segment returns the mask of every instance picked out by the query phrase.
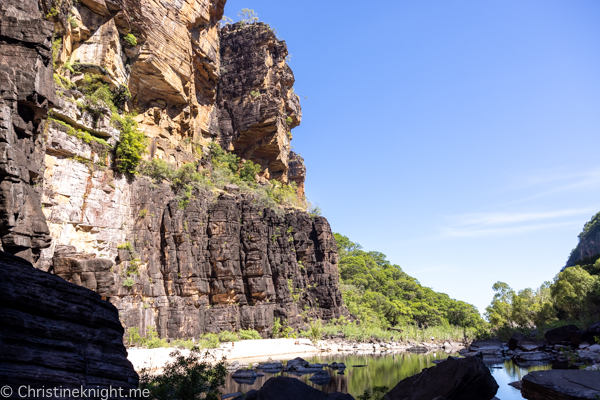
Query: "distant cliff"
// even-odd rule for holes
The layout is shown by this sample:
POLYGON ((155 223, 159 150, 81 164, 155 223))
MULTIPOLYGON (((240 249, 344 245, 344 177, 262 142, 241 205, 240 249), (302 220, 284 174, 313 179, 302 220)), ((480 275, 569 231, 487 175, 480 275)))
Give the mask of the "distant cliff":
POLYGON ((301 157, 290 150, 291 130, 302 121, 299 100, 293 90, 294 76, 286 62, 287 48, 267 25, 240 23, 219 28, 225 2, 221 0, 185 0, 181 2, 148 3, 135 0, 46 0, 8 1, 1 4, 0 75, 8 84, 2 87, 0 109, 0 239, 4 251, 24 257, 39 268, 93 290, 117 307, 124 327, 137 327, 142 335, 150 325, 163 337, 184 338, 207 332, 253 328, 268 336, 275 317, 295 328, 304 327, 309 317, 329 319, 347 315, 338 286, 336 243, 327 220, 274 198, 265 203, 261 196, 280 190, 303 202, 306 168, 301 157), (241 185, 224 184, 211 152, 218 144, 233 157, 227 159, 236 179, 241 179, 241 169, 250 166, 241 185), (149 166, 174 169, 169 175, 148 177, 129 173, 137 164, 136 145, 146 149, 140 154, 149 166), (212 181, 210 188, 182 181, 183 171, 196 180, 212 181), (148 139, 135 142, 138 133, 148 139), (121 168, 125 157, 131 165, 121 168))
POLYGON ((590 258, 600 258, 600 232, 600 212, 593 216, 591 220, 585 224, 583 229, 579 236, 579 243, 572 251, 567 261, 566 266, 567 267, 581 264, 581 262, 590 263, 590 258))

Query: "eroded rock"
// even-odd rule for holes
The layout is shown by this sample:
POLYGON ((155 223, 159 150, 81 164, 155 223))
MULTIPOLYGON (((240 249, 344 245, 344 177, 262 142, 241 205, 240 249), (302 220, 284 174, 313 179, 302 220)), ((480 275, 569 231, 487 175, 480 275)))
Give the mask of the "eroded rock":
POLYGON ((117 309, 94 292, 83 287, 69 283, 57 276, 38 270, 22 259, 0 252, 0 290, 2 294, 0 298, 0 378, 4 385, 11 385, 16 395, 19 385, 28 385, 33 388, 97 388, 123 388, 127 392, 138 385, 138 377, 127 357, 127 352, 123 344, 124 330, 120 323, 117 309))

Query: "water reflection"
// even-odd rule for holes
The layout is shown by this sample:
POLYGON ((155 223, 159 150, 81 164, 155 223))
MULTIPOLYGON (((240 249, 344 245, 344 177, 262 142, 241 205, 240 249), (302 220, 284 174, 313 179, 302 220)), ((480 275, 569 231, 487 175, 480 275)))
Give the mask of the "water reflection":
POLYGON ((394 387, 400 380, 418 373, 423 369, 434 365, 433 360, 448 357, 447 353, 439 353, 419 354, 410 353, 375 355, 329 355, 308 357, 304 358, 311 363, 321 363, 344 362, 347 367, 343 374, 338 374, 338 371, 328 368, 324 369, 332 375, 329 383, 323 386, 315 384, 309 380, 311 374, 300 376, 283 372, 278 374, 267 374, 263 377, 258 377, 253 385, 236 383, 230 376, 222 393, 246 392, 252 389, 259 389, 272 376, 287 376, 296 378, 311 386, 328 393, 337 391, 351 394, 355 397, 363 393, 365 389, 380 386, 394 387), (366 365, 363 367, 353 367, 359 365, 366 365))
POLYGON ((499 389, 496 397, 502 400, 519 400, 523 399, 519 390, 508 385, 509 383, 521 380, 523 376, 527 375, 527 373, 534 371, 551 369, 551 365, 540 365, 524 367, 519 366, 511 360, 507 360, 502 364, 498 364, 494 366, 501 366, 501 369, 492 368, 490 370, 493 376, 499 385, 499 389))
MULTIPOLYGON (((343 374, 338 374, 337 370, 326 368, 324 369, 330 373, 331 379, 328 384, 321 386, 310 381, 311 374, 299 376, 283 372, 278 374, 267 374, 263 377, 258 377, 253 384, 245 383, 236 383, 230 376, 222 393, 246 392, 252 389, 259 389, 272 376, 288 376, 299 379, 309 385, 325 392, 336 392, 351 393, 355 398, 363 393, 365 389, 377 386, 386 386, 391 389, 401 380, 421 372, 422 369, 434 366, 433 360, 447 358, 448 354, 442 352, 438 353, 418 354, 410 353, 375 355, 329 355, 305 357, 306 360, 312 363, 321 363, 344 362, 347 367, 343 374), (352 366, 365 365, 364 367, 354 367, 352 366)), ((540 366, 520 367, 510 360, 498 364, 489 365, 491 373, 500 386, 497 396, 500 400, 519 400, 523 399, 518 390, 508 385, 508 383, 521 380, 523 376, 532 371, 550 369, 550 365, 540 366)), ((288 359, 282 359, 285 363, 288 359)))

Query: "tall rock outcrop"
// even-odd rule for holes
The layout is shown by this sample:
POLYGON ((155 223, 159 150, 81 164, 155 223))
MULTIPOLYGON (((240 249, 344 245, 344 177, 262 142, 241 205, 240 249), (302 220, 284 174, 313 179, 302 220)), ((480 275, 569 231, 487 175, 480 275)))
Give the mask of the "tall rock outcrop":
POLYGON ((44 165, 44 143, 41 122, 46 116, 49 107, 57 103, 52 76, 51 44, 53 24, 41 18, 36 0, 7 0, 0 4, 0 84, 0 249, 20 256, 30 261, 36 261, 41 249, 49 247, 51 238, 40 204, 40 194, 44 165))
POLYGON ((582 260, 600 255, 600 212, 599 214, 594 215, 590 221, 586 223, 582 231, 579 235, 579 242, 576 248, 572 250, 568 260, 567 259, 566 267, 577 265, 582 260))
POLYGON ((0 381, 12 388, 13 398, 34 398, 39 397, 62 398, 78 397, 55 392, 53 396, 44 392, 43 396, 30 394, 27 389, 107 389, 122 390, 121 395, 89 395, 90 398, 132 398, 129 391, 137 386, 138 376, 127 357, 127 352, 123 344, 124 330, 120 323, 117 309, 92 291, 65 281, 58 277, 36 269, 32 265, 17 257, 0 251, 0 292, 0 320, 0 381))
POLYGON ((243 158, 249 159, 260 164, 266 173, 268 179, 274 178, 288 183, 290 156, 291 129, 300 124, 302 116, 298 96, 294 92, 294 75, 287 63, 288 51, 285 42, 278 40, 274 32, 268 25, 260 23, 252 24, 237 23, 223 27, 221 34, 221 79, 218 92, 219 140, 222 146, 234 152, 243 158))
POLYGON ((291 129, 300 123, 301 114, 298 97, 293 92, 294 75, 286 63, 287 49, 266 24, 236 24, 218 30, 225 0, 189 0, 157 3, 144 0, 40 0, 39 7, 30 0, 13 5, 11 0, 2 9, 1 46, 9 46, 2 52, 0 70, 13 84, 8 92, 3 91, 0 133, 0 200, 8 204, 0 212, 0 233, 4 250, 27 257, 36 267, 94 291, 117 307, 123 326, 144 332, 154 326, 162 337, 187 338, 207 332, 253 328, 269 336, 275 317, 295 328, 305 327, 309 318, 331 319, 347 314, 338 286, 336 245, 327 220, 293 207, 265 206, 256 193, 223 184, 204 190, 196 187, 182 203, 182 193, 166 180, 118 172, 115 147, 125 139, 127 118, 132 118, 148 139, 145 159, 161 159, 177 167, 190 164, 194 173, 211 175, 210 143, 221 143, 225 149, 262 166, 255 178, 264 187, 295 182, 298 197, 303 199, 306 170, 302 157, 290 151, 291 129), (13 69, 18 62, 29 67, 13 69))

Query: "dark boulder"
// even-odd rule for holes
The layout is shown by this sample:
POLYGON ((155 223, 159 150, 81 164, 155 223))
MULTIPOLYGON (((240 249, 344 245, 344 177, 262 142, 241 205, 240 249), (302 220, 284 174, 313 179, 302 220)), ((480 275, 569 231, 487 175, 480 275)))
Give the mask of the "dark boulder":
POLYGON ((324 385, 328 384, 331 379, 331 378, 328 372, 322 370, 317 372, 314 375, 309 378, 309 380, 315 383, 320 385, 324 385))
POLYGON ((586 337, 586 331, 582 331, 578 330, 577 331, 573 331, 569 332, 569 340, 573 346, 578 346, 587 340, 583 339, 586 337))
POLYGON ((489 400, 493 399, 499 387, 482 360, 476 357, 460 358, 449 357, 446 361, 434 367, 423 370, 421 373, 405 379, 400 382, 389 392, 384 396, 384 400, 428 400, 440 397, 455 400, 489 400))
POLYGON ((234 400, 299 400, 355 400, 351 395, 337 392, 331 393, 325 393, 306 384, 297 379, 288 377, 273 377, 266 381, 260 390, 248 392, 245 396, 236 397, 234 400))
POLYGON ((509 340, 508 342, 508 346, 510 350, 514 350, 517 349, 518 343, 523 340, 525 339, 525 335, 519 332, 515 332, 509 340))
POLYGON ((481 352, 482 355, 487 355, 498 354, 503 352, 503 346, 501 342, 497 340, 485 340, 483 341, 477 341, 472 343, 469 348, 473 352, 481 352))
POLYGON ((539 350, 545 348, 546 344, 544 341, 525 340, 521 340, 518 344, 518 348, 522 350, 527 352, 539 350))
POLYGON ((255 371, 250 369, 239 369, 235 371, 235 372, 232 376, 232 378, 245 379, 256 379, 257 375, 255 371))
POLYGON ((22 259, 0 251, 0 322, 0 382, 12 386, 15 394, 17 386, 28 385, 33 388, 72 388, 122 388, 126 392, 137 386, 138 376, 129 360, 123 342, 124 330, 120 322, 117 309, 94 292, 37 269, 22 259))
POLYGON ((558 328, 552 329, 548 331, 544 335, 549 344, 553 345, 555 344, 559 344, 563 342, 569 342, 570 340, 569 336, 570 332, 579 331, 576 325, 567 325, 558 328))
POLYGON ((597 399, 600 395, 600 371, 564 370, 550 370, 546 371, 536 371, 528 373, 522 380, 522 396, 527 399, 532 400, 588 400, 597 399))
POLYGON ((310 363, 307 361, 299 357, 296 358, 288 361, 285 368, 286 371, 295 372, 302 371, 306 371, 306 373, 311 372, 316 372, 314 371, 310 371, 310 363))
POLYGON ((597 323, 592 324, 582 336, 582 342, 587 342, 591 344, 596 343, 595 341, 595 337, 600 337, 600 322, 595 322, 597 323))

